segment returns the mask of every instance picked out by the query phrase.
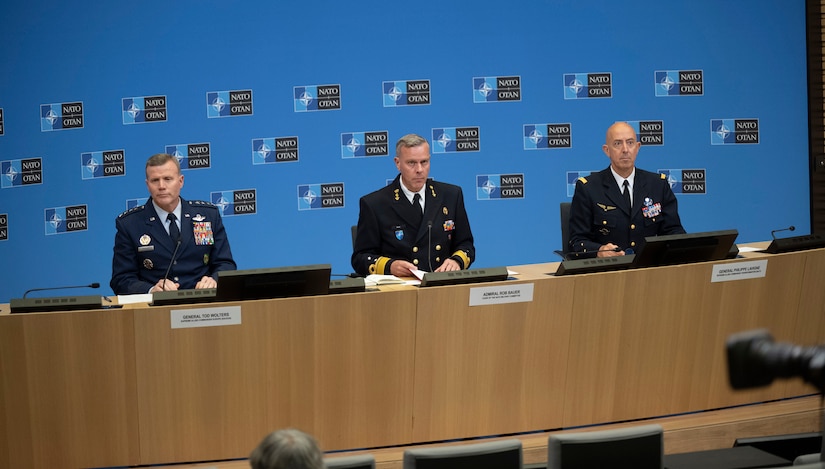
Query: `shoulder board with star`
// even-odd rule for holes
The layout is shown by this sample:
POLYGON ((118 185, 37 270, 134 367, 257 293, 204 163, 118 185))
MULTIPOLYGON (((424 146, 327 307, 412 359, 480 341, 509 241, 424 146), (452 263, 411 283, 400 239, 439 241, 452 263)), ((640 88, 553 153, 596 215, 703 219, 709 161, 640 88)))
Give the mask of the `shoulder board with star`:
POLYGON ((121 218, 141 211, 145 209, 145 205, 138 205, 119 214, 117 218, 121 218))
POLYGON ((207 207, 216 208, 218 207, 214 204, 210 202, 201 200, 187 200, 187 201, 191 206, 198 207, 207 207))
POLYGON ((660 173, 660 179, 664 180, 666 179, 666 175, 662 173, 661 175, 660 173))
POLYGON ((578 178, 578 181, 582 182, 582 184, 586 184, 588 182, 586 178, 586 177, 582 177, 584 176, 578 178))

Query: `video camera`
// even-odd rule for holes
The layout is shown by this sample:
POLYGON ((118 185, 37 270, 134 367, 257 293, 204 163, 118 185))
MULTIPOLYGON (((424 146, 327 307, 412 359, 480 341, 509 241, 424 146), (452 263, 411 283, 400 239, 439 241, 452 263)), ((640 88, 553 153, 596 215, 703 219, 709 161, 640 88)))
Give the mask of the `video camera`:
POLYGON ((734 334, 729 337, 726 344, 730 384, 735 389, 744 389, 769 385, 776 378, 785 378, 800 377, 817 388, 820 393, 825 393, 825 345, 805 347, 786 343, 775 343, 773 337, 763 329, 734 334))

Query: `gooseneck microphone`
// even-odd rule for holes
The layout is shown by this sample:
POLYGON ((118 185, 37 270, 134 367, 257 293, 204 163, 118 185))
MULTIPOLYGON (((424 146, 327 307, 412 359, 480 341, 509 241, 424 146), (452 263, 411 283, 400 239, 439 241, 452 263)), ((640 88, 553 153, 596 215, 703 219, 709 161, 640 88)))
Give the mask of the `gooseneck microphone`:
POLYGON ((428 257, 429 271, 433 272, 431 258, 432 260, 432 227, 433 221, 429 220, 427 223, 428 227, 428 253, 427 251, 428 257))
MULTIPOLYGON (((172 266, 175 262, 178 251, 181 244, 181 239, 180 234, 176 241, 176 245, 171 257, 170 261, 163 278, 164 282, 163 283, 163 290, 165 290, 165 284, 168 279, 169 274, 172 266)), ((174 221, 171 222, 174 223, 174 221)))
POLYGON ((22 298, 25 299, 28 294, 32 292, 39 291, 57 290, 61 289, 82 288, 93 288, 95 289, 100 287, 100 284, 96 282, 86 285, 61 286, 57 287, 34 288, 28 290, 24 293, 22 298))
POLYGON ((775 234, 779 232, 786 231, 791 231, 791 232, 795 230, 795 226, 791 225, 791 226, 782 229, 772 230, 771 233, 772 239, 774 239, 775 241, 776 237, 775 234))

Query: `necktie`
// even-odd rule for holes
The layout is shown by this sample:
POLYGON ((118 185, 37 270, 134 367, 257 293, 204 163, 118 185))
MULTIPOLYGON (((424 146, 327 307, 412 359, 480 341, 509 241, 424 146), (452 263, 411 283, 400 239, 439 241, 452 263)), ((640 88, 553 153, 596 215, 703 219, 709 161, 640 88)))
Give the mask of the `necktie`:
POLYGON ((177 225, 176 220, 177 219, 174 213, 169 213, 166 219, 170 222, 169 227, 169 234, 173 241, 177 242, 180 238, 180 231, 177 225))
POLYGON ((628 207, 630 208, 632 207, 632 203, 630 193, 629 184, 628 180, 625 179, 623 183, 623 195, 628 207))
POLYGON ((414 213, 416 214, 416 220, 419 225, 421 220, 423 217, 423 213, 420 201, 421 200, 420 193, 415 193, 412 204, 414 209, 414 213))

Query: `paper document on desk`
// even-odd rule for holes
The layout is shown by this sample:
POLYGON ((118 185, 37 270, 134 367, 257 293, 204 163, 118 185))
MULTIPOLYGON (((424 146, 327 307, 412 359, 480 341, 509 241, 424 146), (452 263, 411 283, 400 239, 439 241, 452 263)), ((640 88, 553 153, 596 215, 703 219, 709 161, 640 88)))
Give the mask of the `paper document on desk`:
POLYGON ((370 274, 365 279, 365 285, 368 286, 389 285, 392 284, 403 284, 406 282, 400 278, 393 275, 388 275, 370 274))

